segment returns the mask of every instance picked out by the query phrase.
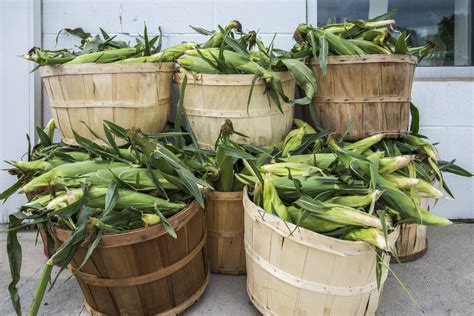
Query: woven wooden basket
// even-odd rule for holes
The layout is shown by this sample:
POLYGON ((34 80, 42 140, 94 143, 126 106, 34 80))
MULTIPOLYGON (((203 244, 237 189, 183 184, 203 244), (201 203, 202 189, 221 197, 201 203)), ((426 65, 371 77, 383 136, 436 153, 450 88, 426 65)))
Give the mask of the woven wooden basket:
POLYGON ((212 191, 207 193, 206 206, 206 215, 208 235, 207 240, 207 247, 211 272, 226 274, 245 274, 245 255, 243 235, 244 235, 244 211, 242 202, 243 192, 222 192, 212 191))
POLYGON ((347 140, 357 140, 374 134, 383 133, 389 137, 397 137, 407 133, 409 126, 411 93, 416 62, 416 58, 408 55, 383 54, 382 55, 346 56, 332 56, 328 57, 327 74, 323 76, 318 59, 313 59, 311 66, 318 85, 317 95, 313 100, 313 105, 322 126, 341 135, 352 122, 352 127, 345 138, 347 140))
MULTIPOLYGON (((201 146, 209 148, 213 147, 219 134, 221 126, 227 118, 232 121, 235 130, 249 137, 246 138, 234 134, 233 139, 238 142, 262 146, 270 146, 279 142, 286 136, 293 124, 294 106, 281 101, 283 113, 280 112, 272 100, 270 107, 265 88, 265 83, 261 80, 256 81, 253 91, 250 104, 247 111, 248 99, 254 75, 243 74, 220 75, 216 74, 200 74, 194 77, 188 75, 188 79, 184 99, 184 107, 192 128, 201 146)), ((288 72, 278 73, 286 96, 293 97, 295 90, 295 82, 288 72)), ((175 80, 180 87, 184 78, 184 74, 176 74, 175 80)))
POLYGON ((93 140, 98 141, 82 122, 86 124, 95 132, 104 138, 103 125, 104 120, 111 121, 125 128, 136 127, 147 133, 153 133, 160 132, 166 125, 169 110, 170 92, 174 67, 174 63, 143 63, 141 64, 80 64, 52 66, 45 66, 40 68, 42 80, 49 99, 53 116, 62 136, 64 142, 71 145, 77 145, 74 138, 73 131, 93 140))
MULTIPOLYGON (((249 297, 258 310, 265 315, 373 315, 378 307, 380 294, 376 282, 376 254, 373 248, 366 243, 340 240, 312 232, 300 227, 291 236, 288 229, 295 230, 295 225, 283 222, 280 218, 266 212, 257 206, 249 199, 245 188, 244 193, 245 223, 245 246, 247 261, 247 289, 249 297)), ((389 241, 394 243, 398 235, 398 230, 389 235, 389 241)), ((387 270, 385 269, 382 276, 382 286, 387 276, 387 270)), ((384 260, 389 263, 390 259, 387 255, 384 260)))
MULTIPOLYGON (((170 218, 170 222, 177 234, 177 239, 170 237, 162 224, 117 234, 104 235, 91 257, 80 271, 75 271, 86 255, 87 247, 81 247, 68 267, 74 272, 83 294, 86 308, 93 315, 175 315, 181 313, 195 302, 203 293, 207 286, 209 278, 209 270, 205 251, 206 229, 204 212, 196 201, 186 208, 170 218)), ((62 242, 68 238, 70 231, 59 229, 55 229, 56 237, 62 242)))

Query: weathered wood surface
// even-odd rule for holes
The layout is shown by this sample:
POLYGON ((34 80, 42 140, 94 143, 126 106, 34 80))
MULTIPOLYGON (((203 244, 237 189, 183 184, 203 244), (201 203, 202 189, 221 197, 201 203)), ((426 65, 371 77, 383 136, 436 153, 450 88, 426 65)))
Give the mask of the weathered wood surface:
MULTIPOLYGON (((206 231, 204 211, 200 208, 197 201, 168 219, 177 234, 177 240, 167 234, 166 230, 162 224, 117 234, 104 235, 91 257, 80 271, 74 271, 84 259, 87 247, 80 248, 69 267, 75 274, 84 297, 86 308, 94 315, 116 315, 120 314, 133 315, 178 314, 190 306, 201 296, 207 285, 209 272, 205 251, 206 231)), ((65 240, 69 234, 67 230, 56 229, 56 236, 61 241, 65 240)))
POLYGON ((207 237, 207 247, 211 272, 227 274, 244 274, 246 270, 245 267, 245 254, 243 238, 244 234, 244 211, 242 202, 243 192, 222 192, 212 191, 207 193, 206 204, 206 217, 208 234, 207 237))
MULTIPOLYGON (((345 138, 347 140, 357 140, 374 134, 383 133, 390 137, 396 137, 407 133, 409 126, 411 94, 416 58, 406 55, 366 55, 364 56, 332 56, 328 57, 327 73, 323 76, 318 59, 313 59, 311 64, 314 75, 318 83, 318 90, 312 104, 323 127, 340 134, 352 123, 352 127, 345 138)), ((310 118, 306 114, 306 119, 310 118)))

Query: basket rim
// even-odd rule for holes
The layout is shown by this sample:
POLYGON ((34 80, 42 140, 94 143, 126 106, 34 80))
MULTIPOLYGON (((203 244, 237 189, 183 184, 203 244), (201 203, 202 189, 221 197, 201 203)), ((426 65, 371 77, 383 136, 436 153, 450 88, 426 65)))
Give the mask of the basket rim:
MULTIPOLYGON (((345 64, 368 63, 390 62, 399 63, 404 63, 417 64, 418 60, 416 56, 405 54, 367 54, 359 56, 355 55, 348 55, 328 56, 328 64, 345 64)), ((311 66, 319 65, 319 58, 312 57, 311 60, 311 66)))
MULTIPOLYGON (((159 222, 159 224, 127 231, 121 233, 111 234, 104 234, 101 238, 101 240, 98 246, 100 248, 117 247, 139 243, 149 240, 158 238, 168 233, 167 232, 163 224, 159 222)), ((196 200, 194 200, 181 210, 169 218, 168 220, 174 230, 178 230, 185 225, 202 209, 196 200)), ((70 235, 71 231, 67 229, 58 227, 53 227, 56 238, 62 242, 70 235)))
POLYGON ((71 64, 49 65, 39 67, 41 77, 46 77, 64 75, 73 75, 96 74, 121 73, 138 73, 161 72, 174 72, 175 64, 174 62, 169 62, 155 63, 149 62, 151 63, 141 63, 119 64, 115 63, 99 64, 94 63, 76 64, 71 64))

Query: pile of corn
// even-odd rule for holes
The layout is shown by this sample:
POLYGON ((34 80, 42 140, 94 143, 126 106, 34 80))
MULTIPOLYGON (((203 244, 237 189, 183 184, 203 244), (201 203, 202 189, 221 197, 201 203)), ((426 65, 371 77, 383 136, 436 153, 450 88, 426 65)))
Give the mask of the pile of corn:
POLYGON ((387 235, 399 223, 413 223, 438 226, 449 225, 450 221, 433 214, 420 206, 420 198, 440 199, 444 197, 442 187, 451 195, 441 172, 450 172, 465 176, 473 175, 450 162, 441 161, 434 146, 421 136, 412 135, 397 140, 385 139, 383 135, 375 135, 353 143, 344 143, 341 137, 327 132, 318 133, 306 123, 296 120, 297 129, 290 132, 277 151, 267 152, 266 162, 259 163, 246 162, 247 172, 238 174, 237 178, 243 183, 251 187, 253 201, 267 212, 278 216, 286 221, 325 235, 342 239, 364 241, 382 250, 390 251, 387 235), (433 183, 437 180, 438 186, 433 183))
POLYGON ((162 50, 162 42, 161 29, 159 29, 161 35, 157 35, 150 39, 145 25, 144 30, 144 34, 135 38, 136 43, 132 48, 129 42, 115 40, 116 36, 111 36, 100 27, 100 35, 94 36, 80 28, 61 30, 58 34, 64 31, 81 39, 81 43, 77 51, 68 49, 52 50, 43 50, 37 47, 33 47, 28 53, 22 56, 24 59, 35 62, 38 66, 65 64, 108 63, 126 63, 161 62, 173 62, 187 50, 195 48, 197 44, 189 42, 184 42, 167 48, 162 50))
POLYGON ((311 71, 304 62, 304 58, 296 58, 289 52, 274 47, 273 42, 267 47, 257 35, 256 31, 242 32, 242 25, 237 21, 231 21, 227 26, 221 27, 216 31, 208 31, 201 28, 192 28, 198 32, 209 37, 207 41, 195 48, 187 50, 177 61, 181 72, 195 74, 254 74, 253 85, 257 79, 265 81, 268 94, 280 109, 280 98, 285 102, 304 104, 309 104, 316 91, 316 83, 311 71), (296 100, 292 96, 285 96, 278 73, 282 71, 288 71, 298 84, 305 92, 306 97, 296 100))
POLYGON ((327 63, 327 57, 331 55, 357 55, 359 56, 367 54, 409 54, 417 57, 419 62, 426 57, 430 57, 434 50, 434 43, 429 43, 420 47, 410 47, 407 42, 409 36, 408 32, 399 32, 394 29, 395 20, 391 19, 399 10, 393 10, 374 18, 366 20, 353 20, 342 23, 333 23, 320 27, 316 27, 306 24, 302 24, 298 26, 294 33, 294 38, 297 42, 292 50, 293 56, 302 57, 312 56, 319 59, 321 69, 325 74, 327 63))
POLYGON ((196 152, 185 146, 172 145, 173 138, 183 137, 183 133, 168 132, 147 136, 136 130, 126 130, 110 122, 104 122, 105 138, 101 139, 106 145, 100 146, 77 134, 75 135, 79 148, 51 142, 55 123, 50 123, 44 130, 37 129, 40 142, 28 155, 28 161, 15 161, 9 162, 15 167, 9 171, 20 179, 0 195, 0 200, 4 200, 18 191, 29 194, 30 200, 9 216, 8 239, 8 255, 13 279, 9 289, 16 311, 20 311, 19 297, 16 288, 20 276, 21 262, 21 248, 16 235, 18 230, 26 226, 35 224, 44 229, 48 236, 48 245, 50 257, 47 262, 30 310, 32 316, 37 312, 54 265, 59 263, 67 265, 81 245, 89 248, 84 264, 99 242, 103 234, 116 233, 162 223, 170 235, 176 238, 176 234, 166 219, 179 211, 193 200, 204 205, 201 189, 213 187, 202 179, 204 174, 212 174, 217 168, 206 161, 201 160, 196 152), (71 230, 71 236, 57 249, 52 249, 52 237, 50 233, 54 227, 61 227, 71 230), (119 147, 116 142, 118 138, 126 144, 119 147))

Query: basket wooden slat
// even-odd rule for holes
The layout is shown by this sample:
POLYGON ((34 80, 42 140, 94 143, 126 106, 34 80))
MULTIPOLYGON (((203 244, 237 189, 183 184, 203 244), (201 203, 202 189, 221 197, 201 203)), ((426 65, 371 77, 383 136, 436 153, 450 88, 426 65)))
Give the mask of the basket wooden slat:
POLYGON ((207 247, 211 272, 227 274, 245 274, 245 255, 243 235, 244 233, 244 211, 242 202, 243 192, 220 192, 214 191, 207 193, 206 206, 206 216, 208 233, 207 242, 207 247))
MULTIPOLYGON (((81 270, 75 271, 86 255, 87 247, 81 247, 74 258, 69 267, 75 274, 83 294, 87 310, 93 315, 174 315, 183 311, 194 303, 203 293, 208 283, 209 271, 205 251, 206 231, 204 211, 194 201, 192 204, 169 219, 177 234, 177 239, 171 238, 161 224, 122 233, 103 236, 99 245, 81 270)), ((55 229, 58 240, 63 241, 69 236, 70 232, 62 229, 55 229)))
POLYGON ((53 116, 66 144, 77 145, 74 139, 73 131, 93 140, 98 141, 81 121, 85 122, 96 133, 105 138, 102 125, 104 120, 109 120, 125 128, 136 127, 147 133, 160 132, 166 124, 169 110, 170 90, 174 68, 174 63, 146 63, 142 64, 89 64, 46 66, 40 68, 43 84, 49 99, 53 116))
MULTIPOLYGON (((245 224, 245 245, 247 260, 247 289, 250 299, 263 315, 373 315, 377 308, 380 295, 376 283, 376 254, 373 248, 366 243, 341 240, 324 236, 299 227, 291 236, 288 229, 293 230, 295 225, 287 223, 256 206, 249 198, 245 188, 244 193, 245 224)), ((394 243, 398 235, 398 230, 388 236, 390 241, 394 243)), ((382 285, 388 275, 385 269, 382 278, 382 285)), ((385 260, 388 264, 390 258, 386 255, 385 260)))
MULTIPOLYGON (((213 147, 218 136, 221 126, 226 119, 231 119, 235 130, 250 137, 246 138, 236 135, 232 138, 238 142, 264 146, 270 146, 281 141, 290 129, 293 123, 294 107, 281 101, 283 113, 280 112, 271 100, 271 107, 265 91, 265 81, 256 80, 250 103, 247 110, 248 99, 254 75, 244 74, 221 75, 207 74, 201 74, 194 77, 188 75, 187 85, 184 100, 184 107, 194 132, 200 144, 204 147, 209 148, 213 147)), ((291 98, 294 96, 295 86, 295 80, 286 72, 278 73, 282 84, 284 93, 291 98)), ((176 74, 175 81, 181 87, 184 74, 176 74)))
POLYGON ((357 140, 374 134, 383 133, 390 137, 397 137, 407 133, 409 124, 411 93, 414 72, 416 64, 416 58, 406 55, 369 55, 365 56, 332 56, 328 57, 327 74, 323 76, 318 59, 313 59, 311 66, 315 77, 318 83, 318 92, 312 103, 322 126, 341 135, 352 122, 352 127, 345 138, 347 140, 357 140))
MULTIPOLYGON (((425 225, 411 224, 401 224, 400 227, 400 235, 395 245, 396 247, 396 252, 398 257, 398 261, 402 262, 406 262, 413 261, 423 256, 427 251, 428 247, 427 232, 427 228, 425 225)), ((429 209, 429 198, 420 198, 420 206, 424 209, 429 209)), ((396 258, 392 258, 392 262, 397 262, 396 258)))

